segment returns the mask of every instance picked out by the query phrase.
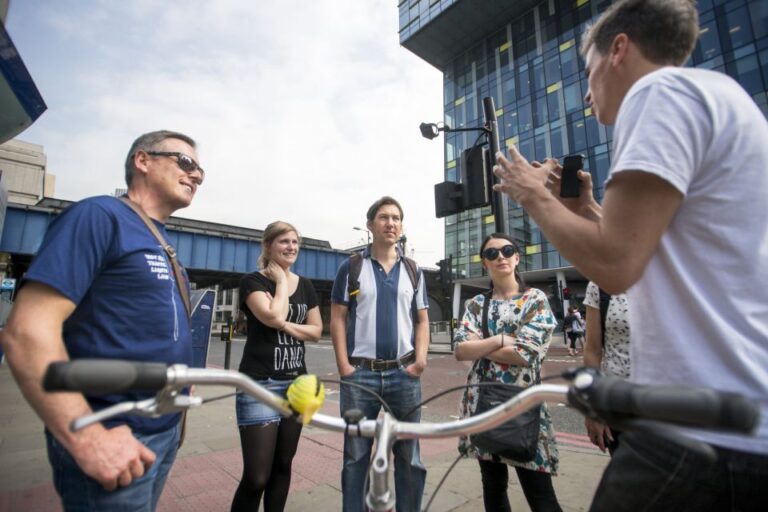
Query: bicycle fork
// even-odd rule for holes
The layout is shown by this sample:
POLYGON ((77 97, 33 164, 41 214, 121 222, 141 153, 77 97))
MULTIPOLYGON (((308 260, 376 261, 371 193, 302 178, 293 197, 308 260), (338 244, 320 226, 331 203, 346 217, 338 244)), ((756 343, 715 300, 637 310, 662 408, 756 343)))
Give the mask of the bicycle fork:
POLYGON ((370 481, 368 491, 366 495, 366 507, 373 512, 389 512, 395 510, 395 498, 389 487, 388 474, 389 476, 390 455, 395 439, 393 434, 397 424, 389 413, 384 413, 381 419, 377 422, 375 449, 369 474, 370 481))

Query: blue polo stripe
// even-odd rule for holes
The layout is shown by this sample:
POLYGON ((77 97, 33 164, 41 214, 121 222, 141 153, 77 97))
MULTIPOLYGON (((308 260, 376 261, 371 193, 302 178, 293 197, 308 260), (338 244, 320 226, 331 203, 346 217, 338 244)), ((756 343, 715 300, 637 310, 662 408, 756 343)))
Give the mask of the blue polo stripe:
POLYGON ((376 336, 376 359, 392 360, 397 358, 398 345, 397 341, 398 329, 398 313, 397 308, 400 271, 401 265, 395 263, 388 276, 379 262, 367 259, 373 264, 376 289, 376 324, 375 328, 376 336))

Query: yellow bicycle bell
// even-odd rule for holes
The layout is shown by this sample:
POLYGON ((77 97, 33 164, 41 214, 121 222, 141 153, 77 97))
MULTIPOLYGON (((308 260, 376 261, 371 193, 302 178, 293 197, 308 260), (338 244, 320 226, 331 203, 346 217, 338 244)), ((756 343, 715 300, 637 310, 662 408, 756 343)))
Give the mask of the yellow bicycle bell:
POLYGON ((320 409, 323 404, 325 396, 325 392, 324 385, 320 381, 316 375, 307 374, 296 377, 289 386, 286 394, 290 407, 295 411, 301 415, 303 424, 308 424, 311 420, 313 415, 320 409))

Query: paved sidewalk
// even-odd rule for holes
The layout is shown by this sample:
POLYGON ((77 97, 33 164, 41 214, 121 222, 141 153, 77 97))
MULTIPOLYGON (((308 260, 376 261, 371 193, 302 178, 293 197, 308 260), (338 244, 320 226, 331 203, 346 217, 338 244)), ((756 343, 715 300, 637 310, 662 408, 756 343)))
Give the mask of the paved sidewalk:
MULTIPOLYGON (((243 469, 234 414, 234 398, 226 398, 190 411, 187 439, 174 467, 158 508, 160 512, 183 511, 227 511, 243 469)), ((0 512, 13 511, 61 511, 52 483, 46 456, 41 423, 23 399, 6 364, 0 366, 0 512)), ((293 466, 293 478, 286 511, 336 512, 341 509, 340 475, 342 458, 343 435, 306 427, 293 466)), ((608 458, 592 446, 583 435, 558 433, 561 467, 560 475, 553 480, 563 511, 570 512, 587 510, 608 458)), ((482 493, 478 466, 474 460, 463 459, 456 466, 437 495, 430 511, 482 511, 482 493)), ((422 441, 422 455, 428 470, 425 505, 442 477, 457 455, 455 439, 422 441)), ((527 510, 527 505, 513 472, 509 492, 513 510, 527 510)), ((227 388, 208 387, 199 391, 207 398, 232 392, 227 388)), ((338 415, 338 402, 330 395, 322 411, 328 414, 338 415)))

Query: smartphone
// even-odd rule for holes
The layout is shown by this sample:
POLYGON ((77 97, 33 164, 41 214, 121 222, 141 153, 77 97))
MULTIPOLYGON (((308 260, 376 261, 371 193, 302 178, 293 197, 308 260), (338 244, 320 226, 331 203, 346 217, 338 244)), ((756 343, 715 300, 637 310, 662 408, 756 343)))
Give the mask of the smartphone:
POLYGON ((565 156, 563 163, 561 177, 560 197, 567 198, 579 198, 581 183, 577 177, 578 171, 582 169, 584 156, 579 154, 565 156))

